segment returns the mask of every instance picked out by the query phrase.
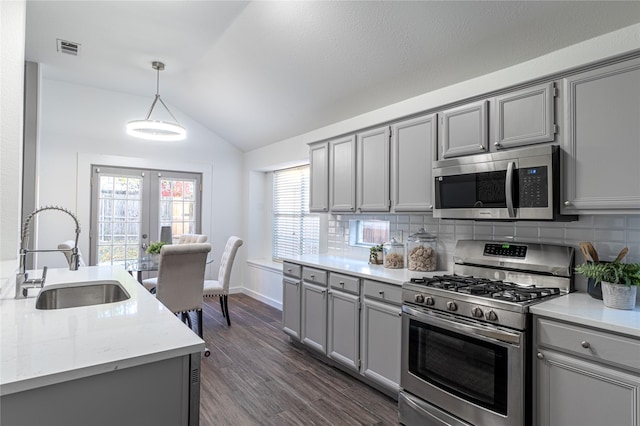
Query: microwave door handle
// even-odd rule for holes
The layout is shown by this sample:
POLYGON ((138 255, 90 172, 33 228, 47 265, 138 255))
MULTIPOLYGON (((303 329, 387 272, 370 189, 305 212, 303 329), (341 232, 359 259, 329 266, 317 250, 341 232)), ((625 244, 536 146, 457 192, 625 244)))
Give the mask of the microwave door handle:
POLYGON ((513 203, 513 179, 515 164, 514 162, 509 162, 507 166, 506 178, 505 183, 505 188, 506 202, 509 218, 515 218, 515 213, 513 203))

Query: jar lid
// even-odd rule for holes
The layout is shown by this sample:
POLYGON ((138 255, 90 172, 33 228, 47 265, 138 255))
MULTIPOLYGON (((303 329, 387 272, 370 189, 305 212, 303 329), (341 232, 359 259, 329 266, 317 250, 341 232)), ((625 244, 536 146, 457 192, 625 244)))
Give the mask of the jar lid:
POLYGON ((420 228, 417 232, 413 234, 408 237, 410 241, 435 241, 436 237, 425 230, 425 228, 420 228))
POLYGON ((400 241, 399 243, 395 237, 394 236, 391 240, 385 243, 385 246, 402 247, 403 245, 400 241))

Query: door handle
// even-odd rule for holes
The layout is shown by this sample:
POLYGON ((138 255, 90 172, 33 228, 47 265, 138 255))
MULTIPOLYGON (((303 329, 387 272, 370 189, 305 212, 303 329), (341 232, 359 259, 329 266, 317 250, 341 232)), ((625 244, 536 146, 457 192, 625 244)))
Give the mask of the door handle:
POLYGON ((505 183, 505 189, 506 203, 509 217, 514 219, 515 213, 513 203, 513 175, 515 164, 514 162, 509 162, 507 166, 506 178, 505 183))

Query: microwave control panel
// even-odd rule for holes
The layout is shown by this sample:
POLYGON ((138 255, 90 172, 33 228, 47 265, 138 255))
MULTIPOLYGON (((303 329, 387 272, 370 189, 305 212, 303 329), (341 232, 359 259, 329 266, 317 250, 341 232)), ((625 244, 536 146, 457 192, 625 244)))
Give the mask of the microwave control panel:
POLYGON ((548 207, 548 179, 547 166, 541 166, 541 167, 519 168, 518 173, 519 199, 519 207, 548 207))

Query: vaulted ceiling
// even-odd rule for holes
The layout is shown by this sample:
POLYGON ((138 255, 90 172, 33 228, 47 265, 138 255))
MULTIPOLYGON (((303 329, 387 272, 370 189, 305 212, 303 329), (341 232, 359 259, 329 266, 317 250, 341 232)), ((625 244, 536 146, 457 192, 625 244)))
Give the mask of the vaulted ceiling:
POLYGON ((26 59, 42 64, 43 77, 149 97, 150 102, 156 87, 151 61, 160 60, 167 65, 160 77, 162 99, 245 152, 448 85, 516 64, 564 47, 640 22, 640 2, 636 1, 260 1, 27 1, 26 59), (82 44, 77 57, 57 53, 56 38, 82 44))

